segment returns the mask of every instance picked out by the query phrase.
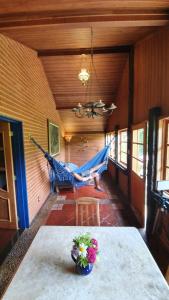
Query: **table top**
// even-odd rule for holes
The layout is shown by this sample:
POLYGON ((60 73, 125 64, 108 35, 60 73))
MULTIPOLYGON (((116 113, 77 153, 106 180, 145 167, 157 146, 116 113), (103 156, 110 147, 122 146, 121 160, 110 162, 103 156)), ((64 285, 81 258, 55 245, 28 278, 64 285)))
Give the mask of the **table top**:
POLYGON ((7 300, 32 300, 36 299, 49 300, 66 300, 70 299, 75 300, 89 300, 93 299, 102 300, 169 300, 169 291, 168 286, 153 258, 137 229, 130 227, 105 227, 51 226, 42 226, 37 234, 23 260, 19 268, 7 290, 3 298, 7 300), (74 267, 74 263, 71 258, 70 253, 72 246, 72 241, 74 237, 86 232, 90 232, 93 238, 98 239, 100 254, 100 261, 95 264, 91 273, 86 276, 82 276, 75 273, 74 267))

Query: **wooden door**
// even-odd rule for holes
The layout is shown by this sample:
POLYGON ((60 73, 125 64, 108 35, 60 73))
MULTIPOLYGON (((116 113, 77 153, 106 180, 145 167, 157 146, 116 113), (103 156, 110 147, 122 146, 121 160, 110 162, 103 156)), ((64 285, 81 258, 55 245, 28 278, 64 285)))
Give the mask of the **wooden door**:
POLYGON ((0 228, 17 228, 17 223, 16 203, 15 190, 14 177, 13 164, 12 149, 10 133, 10 124, 5 122, 0 122, 0 228))

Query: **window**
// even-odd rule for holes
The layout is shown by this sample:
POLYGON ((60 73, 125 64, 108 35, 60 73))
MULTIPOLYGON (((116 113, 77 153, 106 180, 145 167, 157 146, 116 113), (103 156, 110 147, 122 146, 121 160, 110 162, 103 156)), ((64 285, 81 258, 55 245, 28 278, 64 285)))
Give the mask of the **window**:
POLYGON ((143 178, 145 173, 145 166, 146 158, 145 160, 146 154, 146 148, 145 150, 146 144, 145 140, 146 134, 146 123, 142 124, 134 126, 133 125, 132 134, 132 171, 133 171, 141 178, 143 178))
POLYGON ((160 120, 159 124, 158 141, 158 151, 157 170, 157 180, 169 180, 169 118, 165 118, 165 119, 160 120))
POLYGON ((127 167, 127 129, 122 129, 124 130, 119 130, 118 135, 118 162, 124 166, 125 167, 127 167))
POLYGON ((106 134, 106 145, 107 145, 111 142, 109 141, 113 141, 111 143, 110 150, 110 154, 109 154, 112 159, 115 159, 115 139, 113 139, 115 136, 115 132, 113 131, 114 132, 110 132, 106 134))
POLYGON ((106 145, 108 145, 110 141, 111 133, 106 133, 106 145))
POLYGON ((164 142, 164 153, 163 170, 163 179, 165 180, 169 180, 169 120, 165 120, 165 125, 164 142))

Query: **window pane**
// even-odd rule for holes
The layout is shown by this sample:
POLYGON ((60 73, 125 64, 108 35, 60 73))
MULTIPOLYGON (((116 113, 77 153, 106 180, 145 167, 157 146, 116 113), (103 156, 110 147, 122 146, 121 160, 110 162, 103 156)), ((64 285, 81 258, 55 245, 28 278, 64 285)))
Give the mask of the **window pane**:
POLYGON ((143 161, 144 155, 144 150, 143 145, 138 145, 138 152, 137 157, 138 159, 143 161))
POLYGON ((166 165, 167 166, 169 167, 169 146, 167 146, 167 152, 166 165))
POLYGON ((138 162, 134 157, 132 160, 132 169, 136 174, 137 172, 137 162, 138 162))
POLYGON ((108 144, 109 138, 109 134, 107 134, 106 137, 106 144, 108 144))
POLYGON ((0 168, 5 168, 5 164, 4 151, 0 149, 0 168))
POLYGON ((137 151, 138 145, 137 144, 133 144, 132 155, 137 158, 137 153, 138 149, 137 151))
POLYGON ((126 164, 127 164, 127 154, 123 153, 121 153, 121 160, 120 158, 121 162, 122 162, 126 164))
POLYGON ((113 141, 110 151, 110 154, 113 159, 115 156, 115 145, 113 141))
POLYGON ((4 190, 7 190, 7 185, 6 176, 6 172, 5 171, 1 171, 0 169, 0 188, 4 190))
POLYGON ((142 143, 143 145, 144 141, 144 129, 142 128, 140 129, 138 129, 138 143, 142 143))
POLYGON ((127 153, 127 143, 121 143, 121 151, 127 153))
POLYGON ((0 135, 0 188, 4 190, 7 190, 7 182, 6 178, 5 163, 4 147, 3 142, 3 136, 1 132, 0 135))
POLYGON ((138 162, 137 173, 142 179, 143 175, 143 163, 139 161, 138 162))
POLYGON ((127 142, 127 131, 123 131, 125 132, 121 132, 121 143, 122 141, 127 142))
POLYGON ((133 130, 133 142, 137 143, 138 142, 137 139, 137 130, 133 130))
POLYGON ((143 178, 143 163, 134 158, 132 160, 132 169, 139 177, 143 178))
POLYGON ((169 168, 166 168, 166 178, 164 179, 169 180, 169 168))

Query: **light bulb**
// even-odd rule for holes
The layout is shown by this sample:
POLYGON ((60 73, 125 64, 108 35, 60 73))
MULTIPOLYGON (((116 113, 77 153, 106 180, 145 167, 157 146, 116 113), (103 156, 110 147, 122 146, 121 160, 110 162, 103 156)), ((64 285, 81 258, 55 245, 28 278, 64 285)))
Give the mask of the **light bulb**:
POLYGON ((78 75, 78 79, 79 78, 83 85, 86 85, 87 81, 89 80, 90 76, 89 72, 84 68, 83 67, 78 75))

